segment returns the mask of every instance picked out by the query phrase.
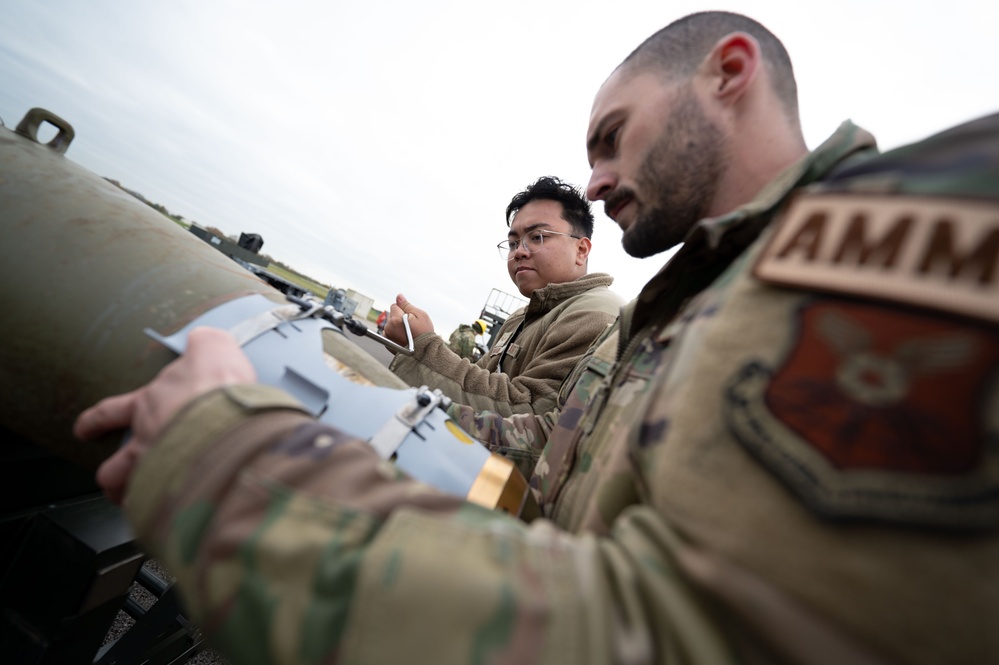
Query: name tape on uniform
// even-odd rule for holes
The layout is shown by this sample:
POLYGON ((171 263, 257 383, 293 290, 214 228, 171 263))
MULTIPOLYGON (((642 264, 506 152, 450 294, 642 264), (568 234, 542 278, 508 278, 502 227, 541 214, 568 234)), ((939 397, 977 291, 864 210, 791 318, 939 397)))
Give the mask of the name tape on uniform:
POLYGON ((838 292, 918 305, 999 323, 999 206, 993 203, 913 196, 858 195, 852 194, 804 194, 792 201, 754 267, 754 275, 762 281, 779 285, 838 292))

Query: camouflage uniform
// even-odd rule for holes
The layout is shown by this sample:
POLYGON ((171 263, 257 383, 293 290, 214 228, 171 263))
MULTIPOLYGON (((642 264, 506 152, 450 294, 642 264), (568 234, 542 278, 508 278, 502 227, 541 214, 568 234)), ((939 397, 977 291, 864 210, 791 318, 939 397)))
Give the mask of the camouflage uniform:
POLYGON ((397 376, 412 386, 424 385, 439 389, 457 403, 470 406, 477 411, 492 411, 504 416, 519 413, 543 414, 555 407, 559 386, 593 342, 616 318, 623 303, 621 298, 609 289, 614 279, 605 273, 590 273, 569 282, 549 284, 532 292, 528 305, 511 314, 496 334, 496 341, 487 354, 474 363, 463 362, 443 348, 442 340, 434 334, 419 335, 413 356, 397 355, 389 366, 397 376))
POLYGON ((595 663, 985 663, 999 660, 999 407, 999 313, 995 271, 999 245, 999 115, 883 156, 872 156, 870 135, 848 124, 801 163, 786 171, 751 203, 725 216, 700 222, 672 261, 647 285, 618 328, 593 349, 560 410, 544 417, 465 419, 483 435, 512 447, 533 448, 548 440, 533 480, 547 516, 528 525, 445 496, 399 475, 362 443, 312 423, 283 393, 264 386, 233 386, 198 399, 176 418, 133 476, 127 508, 144 542, 173 568, 195 616, 237 662, 595 663))
POLYGON ((475 334, 469 324, 460 324, 458 328, 450 335, 447 347, 448 349, 463 359, 472 359, 474 355, 475 343, 475 334))

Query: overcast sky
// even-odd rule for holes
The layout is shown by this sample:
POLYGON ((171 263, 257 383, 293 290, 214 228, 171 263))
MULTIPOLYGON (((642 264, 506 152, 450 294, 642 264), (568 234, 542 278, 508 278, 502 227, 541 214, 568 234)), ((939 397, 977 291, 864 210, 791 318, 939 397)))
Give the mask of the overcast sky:
MULTIPOLYGON (((883 150, 913 141, 956 123, 999 110, 999 80, 994 59, 999 3, 962 0, 929 3, 870 0, 827 3, 751 2, 535 0, 489 3, 419 0, 340 3, 298 0, 173 0, 169 2, 90 0, 5 0, 0 18, 0 118, 12 128, 29 108, 41 105, 72 123, 77 134, 66 156, 100 175, 112 178, 186 218, 237 236, 243 231, 262 235, 264 252, 323 282, 360 291, 384 308, 399 291, 428 311, 444 337, 460 322, 475 319, 491 288, 516 292, 493 246, 507 234, 503 213, 511 196, 541 175, 552 174, 584 186, 589 176, 583 142, 593 95, 612 69, 644 38, 676 18, 705 8, 741 11, 764 23, 785 43, 796 69, 806 141, 814 148, 847 117, 875 133, 883 150)), ((598 206, 590 270, 613 273, 616 291, 630 300, 663 263, 663 257, 633 260, 620 249, 620 232, 598 206)))

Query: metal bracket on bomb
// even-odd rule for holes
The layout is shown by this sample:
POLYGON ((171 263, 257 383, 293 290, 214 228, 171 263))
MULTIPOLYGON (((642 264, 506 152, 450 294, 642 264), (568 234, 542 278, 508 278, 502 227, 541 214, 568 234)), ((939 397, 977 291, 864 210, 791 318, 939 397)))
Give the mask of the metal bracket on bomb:
MULTIPOLYGON (((427 422, 428 417, 435 408, 446 410, 453 401, 438 390, 431 390, 426 386, 422 386, 417 390, 415 404, 407 402, 367 441, 383 459, 395 459, 396 452, 410 434, 414 434, 421 439, 426 439, 419 431, 419 427, 427 422)), ((345 329, 358 336, 367 336, 397 352, 412 356, 414 349, 414 343, 409 322, 409 313, 404 313, 402 319, 408 342, 408 347, 404 347, 387 338, 372 331, 361 322, 348 315, 343 314, 332 307, 320 305, 317 301, 286 294, 286 298, 300 307, 302 312, 295 319, 315 316, 331 322, 342 330, 345 329)))
POLYGON ((388 421, 367 441, 379 454, 383 459, 392 459, 404 440, 412 433, 421 438, 423 437, 418 430, 419 426, 424 423, 431 412, 437 408, 446 410, 453 401, 438 390, 431 390, 426 386, 421 386, 418 390, 416 396, 416 404, 405 404, 396 412, 394 417, 388 421))
POLYGON ((393 351, 407 355, 412 355, 414 351, 414 342, 409 322, 409 314, 405 313, 402 318, 404 327, 407 337, 408 346, 404 347, 382 335, 371 331, 366 325, 350 316, 342 313, 330 306, 324 306, 313 300, 306 298, 301 298, 287 293, 286 298, 299 306, 302 310, 302 314, 295 318, 303 318, 307 316, 317 316, 331 322, 342 330, 345 329, 358 336, 367 336, 377 341, 393 351))
MULTIPOLYGON (((357 324, 347 324, 347 317, 316 302, 290 297, 291 304, 279 305, 258 293, 228 301, 204 313, 175 333, 166 337, 146 328, 145 333, 179 355, 185 351, 188 333, 195 327, 206 326, 228 330, 234 335, 253 365, 260 383, 277 387, 295 397, 318 421, 369 442, 382 459, 392 460, 401 469, 413 477, 448 493, 466 498, 492 455, 486 448, 467 435, 445 412, 451 401, 435 389, 419 388, 400 389, 356 384, 330 368, 323 359, 322 330, 332 330, 341 335, 344 328, 358 330, 357 324)), ((513 510, 518 510, 523 492, 517 490, 513 510)), ((503 479, 514 476, 509 469, 503 479)), ((500 497, 498 488, 491 496, 500 497)))

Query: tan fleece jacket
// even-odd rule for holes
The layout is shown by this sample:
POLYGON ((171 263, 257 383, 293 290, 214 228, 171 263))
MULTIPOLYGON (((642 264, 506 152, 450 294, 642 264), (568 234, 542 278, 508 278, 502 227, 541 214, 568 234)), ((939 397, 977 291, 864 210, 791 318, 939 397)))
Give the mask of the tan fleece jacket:
POLYGON ((527 306, 512 314, 498 332, 493 348, 475 364, 450 351, 441 337, 432 333, 422 335, 415 340, 414 356, 397 355, 390 367, 395 374, 411 385, 437 388, 457 403, 468 405, 479 411, 488 410, 505 416, 515 413, 544 413, 554 408, 559 387, 577 361, 601 332, 616 319, 623 300, 609 289, 614 279, 605 273, 593 273, 567 283, 551 284, 534 292, 527 306))

